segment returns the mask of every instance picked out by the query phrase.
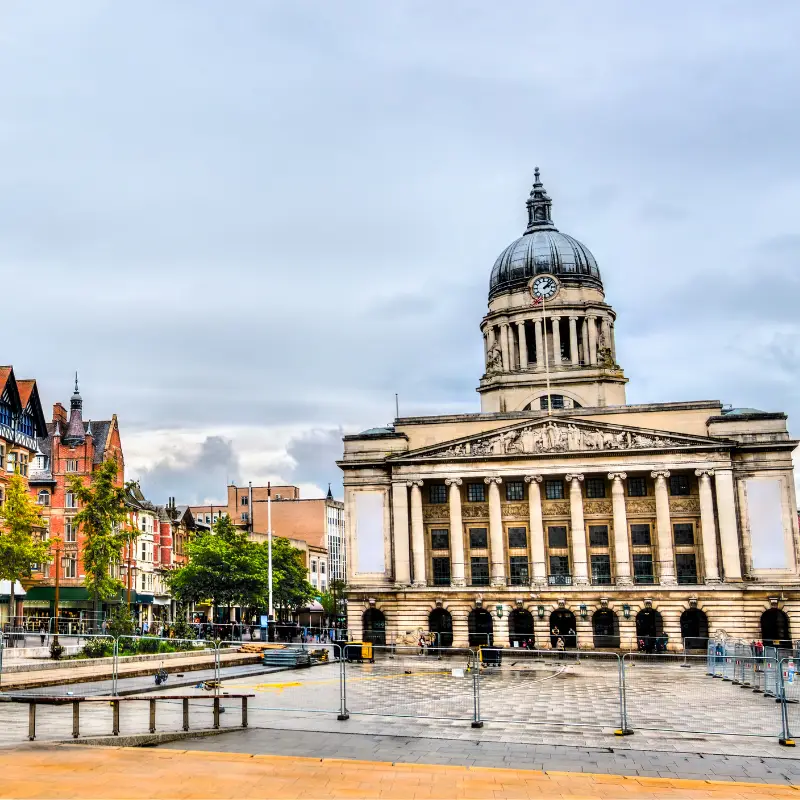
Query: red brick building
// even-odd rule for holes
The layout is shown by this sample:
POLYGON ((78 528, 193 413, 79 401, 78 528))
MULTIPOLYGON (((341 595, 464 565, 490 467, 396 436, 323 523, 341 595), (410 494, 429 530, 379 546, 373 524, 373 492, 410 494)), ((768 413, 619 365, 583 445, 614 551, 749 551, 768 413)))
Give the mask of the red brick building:
MULTIPOLYGON (((30 490, 48 522, 50 537, 59 536, 63 542, 62 563, 60 567, 60 616, 77 620, 89 619, 94 605, 83 585, 85 573, 81 557, 82 538, 72 520, 78 511, 76 499, 66 487, 68 475, 80 475, 85 483, 91 484, 94 472, 105 460, 112 459, 118 464, 117 483, 122 487, 124 480, 124 460, 116 414, 109 420, 83 420, 82 401, 76 377, 75 390, 71 398, 69 416, 61 403, 54 404, 52 421, 46 424, 46 435, 38 440, 38 448, 29 472, 30 490)), ((28 591, 24 603, 24 614, 28 617, 53 617, 55 563, 46 567, 39 583, 28 591)))

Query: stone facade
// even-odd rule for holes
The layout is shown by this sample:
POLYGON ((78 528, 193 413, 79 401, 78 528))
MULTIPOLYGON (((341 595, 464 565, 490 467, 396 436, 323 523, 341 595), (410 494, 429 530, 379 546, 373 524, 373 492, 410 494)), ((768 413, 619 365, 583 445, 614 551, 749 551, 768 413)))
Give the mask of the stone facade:
POLYGON ((537 175, 529 206, 529 234, 550 237, 550 255, 540 253, 522 237, 503 253, 493 271, 488 312, 482 323, 487 371, 480 379, 481 413, 396 419, 392 426, 344 438, 344 469, 349 628, 374 640, 416 640, 417 631, 434 631, 441 640, 459 647, 491 640, 505 646, 529 639, 548 647, 558 634, 579 647, 623 647, 666 634, 671 649, 680 649, 686 637, 699 641, 718 629, 743 639, 789 639, 793 629, 800 633, 800 544, 790 439, 784 414, 729 408, 716 401, 626 405, 625 376, 616 361, 615 314, 605 300, 596 263, 584 245, 557 232, 550 218, 550 204, 537 175), (552 279, 538 290, 540 276, 552 279))

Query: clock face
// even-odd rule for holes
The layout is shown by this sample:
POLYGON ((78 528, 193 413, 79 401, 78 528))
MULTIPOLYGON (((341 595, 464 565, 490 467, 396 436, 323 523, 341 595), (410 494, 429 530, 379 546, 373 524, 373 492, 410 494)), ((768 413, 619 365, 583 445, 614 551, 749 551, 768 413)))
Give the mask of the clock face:
POLYGON ((530 293, 535 298, 541 298, 544 300, 548 300, 555 296, 558 291, 559 286, 557 281, 552 275, 541 275, 532 279, 530 286, 530 293))

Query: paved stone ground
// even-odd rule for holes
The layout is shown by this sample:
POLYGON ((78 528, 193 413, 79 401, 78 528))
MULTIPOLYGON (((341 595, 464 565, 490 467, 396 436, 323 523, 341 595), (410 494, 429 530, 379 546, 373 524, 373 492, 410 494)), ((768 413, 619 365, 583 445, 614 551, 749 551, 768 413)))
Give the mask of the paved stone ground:
POLYGON ((800 761, 790 759, 623 750, 509 742, 471 741, 419 737, 257 729, 227 732, 215 737, 192 739, 160 745, 168 749, 294 756, 301 753, 319 758, 351 759, 399 763, 439 764, 506 768, 522 770, 565 771, 583 773, 756 782, 791 785, 800 783, 800 761))
POLYGON ((183 798, 294 798, 412 798, 420 800, 498 798, 626 798, 636 800, 659 798, 699 798, 748 800, 797 797, 797 790, 790 786, 747 782, 738 783, 639 776, 628 776, 460 766, 245 754, 224 752, 49 746, 20 748, 0 755, 3 779, 0 783, 0 797, 51 798, 183 798))

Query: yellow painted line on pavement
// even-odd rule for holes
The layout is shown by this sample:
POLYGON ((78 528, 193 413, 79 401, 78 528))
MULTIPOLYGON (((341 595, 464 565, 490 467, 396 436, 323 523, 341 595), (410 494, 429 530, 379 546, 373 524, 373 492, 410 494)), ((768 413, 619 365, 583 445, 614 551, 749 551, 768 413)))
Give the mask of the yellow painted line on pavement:
MULTIPOLYGON (((307 681, 298 681, 278 683, 243 684, 229 680, 225 683, 230 687, 263 691, 276 690, 281 691, 286 688, 301 687, 316 685, 325 685, 338 684, 339 680, 338 675, 336 678, 307 681)), ((348 678, 348 682, 371 681, 437 675, 444 676, 452 674, 448 671, 428 671, 408 673, 395 673, 387 675, 382 675, 348 678)))

